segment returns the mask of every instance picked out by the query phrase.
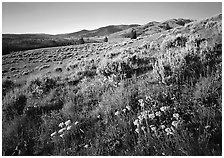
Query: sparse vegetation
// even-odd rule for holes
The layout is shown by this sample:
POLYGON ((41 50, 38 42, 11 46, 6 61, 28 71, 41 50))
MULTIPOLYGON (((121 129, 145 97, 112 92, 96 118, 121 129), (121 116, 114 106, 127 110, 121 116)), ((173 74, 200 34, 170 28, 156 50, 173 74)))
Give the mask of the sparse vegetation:
MULTIPOLYGON (((152 34, 153 38, 142 35, 141 40, 125 41, 131 39, 126 39, 120 43, 111 44, 107 42, 101 43, 77 45, 73 47, 61 47, 57 49, 42 50, 43 54, 38 50, 36 56, 46 54, 49 59, 57 59, 55 63, 51 60, 46 65, 36 64, 34 73, 39 73, 35 78, 29 69, 32 65, 25 61, 22 69, 26 65, 27 76, 20 76, 24 81, 18 86, 16 81, 7 78, 2 81, 3 94, 2 99, 2 154, 9 156, 47 156, 51 155, 74 156, 155 156, 222 156, 222 48, 220 28, 211 26, 218 25, 221 21, 220 16, 216 22, 207 23, 206 28, 199 23, 184 25, 184 20, 180 23, 181 27, 178 34, 166 31, 156 34, 152 34), (39 70, 47 69, 48 73, 39 70), (192 30, 197 33, 192 34, 192 30)), ((18 67, 13 64, 9 66, 10 72, 5 71, 8 75, 18 67)), ((3 56, 3 62, 9 61, 11 56, 3 56)), ((30 57, 30 63, 34 60, 32 54, 27 56, 27 62, 30 57)), ((21 56, 27 52, 14 53, 14 56, 21 56)))

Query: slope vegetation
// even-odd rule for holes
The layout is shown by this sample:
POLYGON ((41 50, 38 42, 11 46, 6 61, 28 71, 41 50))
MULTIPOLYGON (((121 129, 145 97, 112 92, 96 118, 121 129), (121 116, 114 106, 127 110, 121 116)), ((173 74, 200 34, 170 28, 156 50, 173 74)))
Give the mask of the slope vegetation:
POLYGON ((2 103, 2 147, 3 155, 56 155, 79 156, 83 155, 106 156, 195 156, 209 156, 213 155, 220 156, 222 152, 222 14, 204 20, 198 21, 169 20, 164 22, 175 28, 164 29, 160 23, 154 22, 141 26, 135 27, 138 34, 138 39, 123 38, 127 30, 114 33, 109 36, 109 42, 97 43, 88 43, 77 45, 22 51, 4 55, 2 61, 3 79, 2 86, 3 90, 2 103))

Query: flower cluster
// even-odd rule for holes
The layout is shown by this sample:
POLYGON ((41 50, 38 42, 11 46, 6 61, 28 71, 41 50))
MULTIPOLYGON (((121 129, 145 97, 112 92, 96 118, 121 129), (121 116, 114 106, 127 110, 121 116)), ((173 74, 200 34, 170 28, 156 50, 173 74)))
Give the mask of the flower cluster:
POLYGON ((116 116, 118 116, 123 113, 123 114, 127 114, 128 111, 131 111, 131 106, 127 105, 126 107, 119 111, 120 110, 116 110, 114 114, 116 116))
POLYGON ((176 108, 169 105, 165 106, 157 105, 150 96, 148 96, 144 99, 139 99, 138 101, 141 107, 144 107, 138 114, 136 119, 132 122, 136 127, 135 132, 139 134, 141 132, 146 133, 150 133, 153 135, 158 137, 162 134, 170 135, 174 135, 174 134, 178 127, 182 124, 183 120, 178 112, 176 108))
POLYGON ((60 128, 60 129, 50 134, 52 135, 49 136, 53 137, 58 136, 62 138, 63 138, 67 131, 69 131, 73 128, 71 127, 78 125, 79 122, 77 120, 76 122, 72 124, 71 120, 67 120, 67 121, 59 123, 58 127, 60 128))

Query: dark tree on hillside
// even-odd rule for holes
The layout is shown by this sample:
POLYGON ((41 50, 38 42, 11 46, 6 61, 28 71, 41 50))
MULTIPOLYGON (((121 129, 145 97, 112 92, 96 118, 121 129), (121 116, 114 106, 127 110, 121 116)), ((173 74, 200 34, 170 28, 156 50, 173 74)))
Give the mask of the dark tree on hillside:
POLYGON ((137 35, 136 30, 132 29, 131 36, 130 35, 131 39, 136 39, 137 37, 137 35))
POLYGON ((85 42, 82 36, 79 40, 79 44, 84 44, 85 42))
POLYGON ((106 36, 104 39, 104 42, 108 42, 108 38, 106 36))

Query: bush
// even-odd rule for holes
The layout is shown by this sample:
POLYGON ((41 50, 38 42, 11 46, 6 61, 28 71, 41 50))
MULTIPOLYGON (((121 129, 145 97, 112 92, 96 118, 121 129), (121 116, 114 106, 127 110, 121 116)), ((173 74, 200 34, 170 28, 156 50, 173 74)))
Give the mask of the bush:
POLYGON ((82 36, 78 41, 78 44, 84 44, 85 42, 82 36))
POLYGON ((132 39, 136 39, 137 38, 137 34, 135 30, 132 30, 130 37, 132 39))
POLYGON ((18 116, 23 114, 23 111, 27 103, 27 96, 21 93, 21 91, 17 89, 16 89, 12 91, 11 92, 6 94, 6 95, 3 99, 3 109, 2 107, 3 113, 3 120, 9 120, 13 119, 18 116))
POLYGON ((108 38, 106 36, 104 39, 104 42, 108 42, 108 38))
POLYGON ((13 89, 15 85, 15 83, 11 80, 7 79, 3 79, 2 84, 2 91, 4 97, 8 91, 9 92, 12 88, 13 89))

